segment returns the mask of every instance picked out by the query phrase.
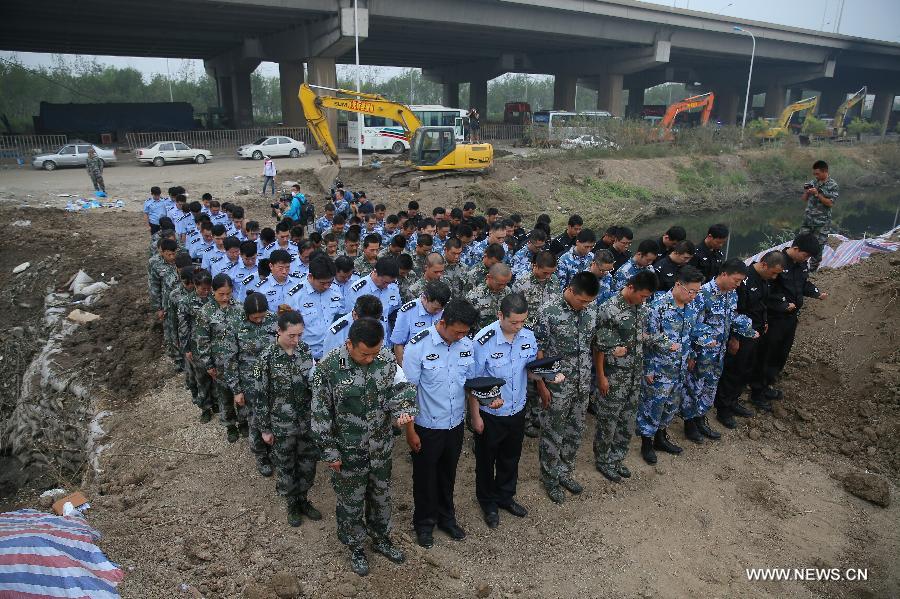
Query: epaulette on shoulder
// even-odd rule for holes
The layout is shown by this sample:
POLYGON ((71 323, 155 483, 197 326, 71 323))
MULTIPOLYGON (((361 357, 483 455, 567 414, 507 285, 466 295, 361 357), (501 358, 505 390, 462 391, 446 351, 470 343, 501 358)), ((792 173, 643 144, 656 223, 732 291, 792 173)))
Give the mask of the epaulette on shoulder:
POLYGON ((257 288, 259 288, 263 286, 267 281, 268 279, 268 277, 263 277, 265 278, 261 278, 256 285, 257 288))
POLYGON ((288 291, 288 295, 293 295, 299 291, 303 286, 303 282, 299 283, 288 291))
POLYGON ((496 332, 493 328, 477 339, 477 340, 480 345, 485 345, 489 340, 495 336, 496 332))
POLYGON ((216 263, 217 263, 223 259, 223 256, 218 256, 216 257, 211 259, 211 262, 216 263))
POLYGON ((355 292, 360 290, 364 287, 366 283, 366 279, 364 278, 356 282, 351 286, 351 289, 355 292))
POLYGON ((339 319, 335 324, 330 327, 330 331, 332 334, 336 334, 349 325, 349 319, 339 319))
POLYGON ((410 310, 414 307, 417 300, 412 300, 401 306, 400 310, 401 312, 405 312, 410 310))
POLYGON ((265 251, 266 250, 275 247, 275 246, 277 242, 274 242, 274 241, 264 246, 265 251))
POLYGON ((253 280, 255 276, 254 274, 251 274, 242 280, 242 285, 247 285, 253 280))
POLYGON ((409 343, 414 344, 419 342, 428 336, 430 330, 426 329, 417 334, 411 338, 409 343))

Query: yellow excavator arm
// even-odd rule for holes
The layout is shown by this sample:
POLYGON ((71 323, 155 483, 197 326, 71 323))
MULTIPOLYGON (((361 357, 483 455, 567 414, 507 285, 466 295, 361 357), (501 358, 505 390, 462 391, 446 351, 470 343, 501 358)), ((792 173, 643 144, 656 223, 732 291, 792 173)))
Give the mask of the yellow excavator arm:
POLYGON ((778 122, 778 127, 781 129, 786 130, 790 123, 792 116, 797 112, 804 110, 809 110, 811 115, 818 103, 818 96, 814 96, 809 98, 803 99, 788 105, 782 112, 778 122))
POLYGON ((834 128, 836 135, 842 135, 845 128, 844 122, 849 111, 857 104, 864 99, 867 93, 867 87, 865 86, 851 96, 840 105, 836 111, 833 119, 832 126, 834 128))
POLYGON ((407 106, 390 101, 379 95, 340 89, 331 90, 339 94, 353 97, 318 96, 308 84, 302 83, 298 95, 308 126, 317 143, 329 159, 336 164, 340 164, 335 143, 328 126, 325 110, 327 108, 381 117, 398 122, 410 138, 421 125, 421 122, 407 106))

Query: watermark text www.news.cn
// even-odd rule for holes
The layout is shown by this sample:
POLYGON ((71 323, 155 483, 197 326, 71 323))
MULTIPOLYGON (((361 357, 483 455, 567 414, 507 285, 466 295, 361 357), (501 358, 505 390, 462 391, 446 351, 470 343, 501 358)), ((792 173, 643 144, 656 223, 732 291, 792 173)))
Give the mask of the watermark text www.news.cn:
POLYGON ((789 582, 818 581, 826 582, 833 581, 868 581, 868 568, 810 568, 749 568, 745 569, 747 580, 752 581, 785 581, 789 582))

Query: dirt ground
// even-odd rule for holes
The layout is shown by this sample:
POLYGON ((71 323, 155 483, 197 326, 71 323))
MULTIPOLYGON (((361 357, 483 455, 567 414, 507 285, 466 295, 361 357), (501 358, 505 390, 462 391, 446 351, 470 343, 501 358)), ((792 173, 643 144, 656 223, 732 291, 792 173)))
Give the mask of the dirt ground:
MULTIPOLYGON (((520 467, 519 501, 531 511, 523 521, 502 513, 500 527, 492 531, 483 524, 474 495, 474 460, 467 440, 459 467, 456 497, 459 520, 470 536, 458 544, 437 531, 435 548, 421 551, 412 541, 411 465, 402 439, 394 451, 394 538, 408 551, 408 563, 398 567, 379 557, 372 558, 372 575, 362 580, 347 572, 346 554, 335 535, 334 496, 326 470, 320 467, 310 499, 326 514, 323 522, 288 528, 283 502, 274 494, 274 482, 257 475, 245 439, 231 446, 217 422, 201 425, 181 380, 159 354, 161 331, 150 323, 145 280, 147 234, 135 212, 101 209, 78 215, 38 208, 17 208, 18 200, 0 209, 0 299, 5 317, 0 335, 9 340, 16 325, 37 336, 42 289, 63 283, 80 267, 92 276, 119 280, 93 308, 103 319, 69 338, 68 356, 93 382, 111 415, 107 418, 100 474, 87 473, 80 485, 92 500, 88 520, 105 535, 100 546, 126 571, 122 597, 514 597, 900 597, 900 509, 896 501, 884 509, 847 493, 843 480, 848 473, 874 472, 896 485, 900 479, 900 342, 900 259, 881 255, 853 268, 819 274, 815 281, 832 296, 822 302, 810 301, 782 387, 786 394, 775 414, 747 420, 717 443, 690 445, 676 425, 672 435, 687 451, 678 457, 662 455, 656 467, 644 465, 634 441, 627 462, 635 476, 623 485, 610 484, 593 469, 590 443, 595 423, 590 416, 577 468, 586 492, 557 507, 539 486, 536 441, 527 438, 520 467), (744 569, 757 567, 868 568, 867 582, 749 582, 744 569), (41 266, 30 279, 10 275, 12 267, 26 260, 41 266), (16 220, 31 220, 29 228, 11 224, 16 220)), ((206 166, 171 167, 185 180, 129 180, 136 195, 151 184, 183 184, 193 191, 219 185, 224 194, 232 182, 207 178, 206 166)), ((37 484, 0 503, 5 507, 37 505, 35 493, 50 487, 37 484)), ((9 180, 5 171, 0 174, 0 197, 8 198, 41 185, 9 180)), ((236 197, 256 218, 265 219, 265 202, 253 195, 236 197)), ((39 481, 75 487, 78 480, 39 481)), ((57 174, 87 179, 79 170, 57 174)), ((66 187, 54 183, 47 194, 66 187)))

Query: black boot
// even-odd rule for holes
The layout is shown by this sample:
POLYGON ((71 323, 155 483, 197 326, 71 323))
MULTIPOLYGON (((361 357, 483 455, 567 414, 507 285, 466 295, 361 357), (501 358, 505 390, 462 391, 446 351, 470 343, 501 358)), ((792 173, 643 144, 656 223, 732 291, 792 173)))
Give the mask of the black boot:
POLYGON ((716 419, 724 426, 729 429, 735 429, 737 426, 737 422, 730 410, 723 409, 721 408, 717 408, 716 413, 716 419))
POLYGON ((657 463, 657 457, 654 448, 653 438, 642 435, 641 454, 646 463, 652 465, 657 463))
POLYGON ((684 419, 684 427, 685 435, 687 439, 698 444, 702 444, 704 440, 703 435, 699 432, 695 419, 684 419))
POLYGON ((717 440, 721 438, 721 433, 718 432, 710 428, 707 420, 706 416, 700 416, 695 419, 698 431, 703 435, 710 439, 717 440))
POLYGON ((738 400, 732 408, 733 414, 737 416, 748 418, 754 416, 754 413, 740 402, 738 400))
POLYGON ((751 402, 756 409, 761 412, 771 412, 773 408, 770 400, 766 398, 764 394, 759 393, 751 395, 751 402))
POLYGON ((682 453, 683 449, 674 443, 668 438, 666 429, 659 429, 656 434, 654 440, 654 448, 674 455, 682 453))

